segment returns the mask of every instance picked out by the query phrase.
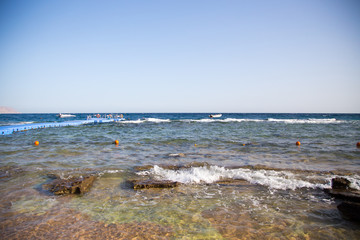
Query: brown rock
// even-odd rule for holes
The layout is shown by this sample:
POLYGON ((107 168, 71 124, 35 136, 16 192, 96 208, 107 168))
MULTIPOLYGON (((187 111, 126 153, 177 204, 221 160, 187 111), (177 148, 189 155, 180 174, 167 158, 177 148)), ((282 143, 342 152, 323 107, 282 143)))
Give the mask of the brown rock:
POLYGON ((254 185, 245 180, 241 179, 223 179, 215 182, 213 183, 225 186, 250 186, 254 185))
POLYGON ((341 189, 345 190, 346 189, 350 189, 350 183, 351 183, 348 179, 340 177, 335 177, 337 178, 333 178, 331 182, 332 182, 332 189, 341 189))
MULTIPOLYGON (((164 169, 172 170, 189 169, 187 168, 198 167, 206 167, 210 166, 210 164, 206 162, 192 162, 184 165, 169 165, 159 164, 158 166, 164 169)), ((155 166, 151 165, 146 165, 142 166, 138 166, 134 167, 135 171, 143 171, 152 169, 155 166)), ((186 156, 184 155, 180 155, 179 157, 186 156)), ((180 154, 182 154, 181 152, 180 154)))
POLYGON ((52 192, 56 195, 75 194, 83 194, 89 191, 89 190, 93 183, 96 178, 95 176, 87 176, 85 177, 75 177, 67 179, 62 179, 58 178, 54 180, 50 183, 43 186, 43 188, 44 188, 52 192))
POLYGON ((347 200, 345 201, 359 202, 360 204, 360 192, 358 191, 354 191, 338 189, 325 189, 325 192, 338 199, 347 200))
POLYGON ((131 183, 133 188, 135 189, 139 189, 160 188, 172 188, 177 187, 180 183, 178 182, 166 180, 133 180, 129 182, 131 183))

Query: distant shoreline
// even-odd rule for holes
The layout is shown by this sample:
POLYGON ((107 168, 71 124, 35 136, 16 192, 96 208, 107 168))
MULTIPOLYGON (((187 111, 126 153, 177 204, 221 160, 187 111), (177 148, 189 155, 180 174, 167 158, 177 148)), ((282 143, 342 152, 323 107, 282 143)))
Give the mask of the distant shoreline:
POLYGON ((9 107, 1 106, 0 107, 0 114, 16 114, 20 113, 15 110, 9 107))

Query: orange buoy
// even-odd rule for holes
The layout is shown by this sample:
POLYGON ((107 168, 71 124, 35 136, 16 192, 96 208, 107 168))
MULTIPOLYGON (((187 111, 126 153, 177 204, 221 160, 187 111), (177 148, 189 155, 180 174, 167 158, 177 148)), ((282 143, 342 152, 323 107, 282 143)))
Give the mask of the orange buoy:
POLYGON ((117 141, 116 139, 114 142, 115 145, 118 145, 119 143, 118 139, 117 141))
POLYGON ((39 144, 39 141, 35 141, 34 144, 36 146, 40 145, 39 144))
POLYGON ((356 146, 359 148, 360 148, 360 142, 357 142, 356 146))
POLYGON ((298 140, 296 143, 297 146, 300 146, 301 144, 298 140))

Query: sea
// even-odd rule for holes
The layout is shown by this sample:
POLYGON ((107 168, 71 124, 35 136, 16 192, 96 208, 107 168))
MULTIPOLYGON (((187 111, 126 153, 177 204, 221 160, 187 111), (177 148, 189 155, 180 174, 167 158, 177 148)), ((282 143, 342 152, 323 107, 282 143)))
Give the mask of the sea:
MULTIPOLYGON (((210 113, 111 113, 124 115, 124 120, 119 122, 85 124, 78 126, 54 127, 29 130, 0 136, 0 239, 360 239, 360 223, 352 221, 343 216, 337 208, 340 201, 328 195, 323 189, 331 188, 331 178, 346 177, 351 183, 351 187, 360 190, 360 149, 356 146, 360 139, 360 114, 312 114, 224 113, 218 118, 209 118, 210 113), (91 175, 97 177, 90 190, 82 195, 55 195, 44 188, 54 175, 64 179, 91 175), (179 182, 178 186, 170 188, 133 189, 129 183, 135 179, 179 182), (116 139, 120 144, 113 144, 116 139), (36 140, 40 145, 33 145, 36 140)), ((0 126, 79 120, 83 120, 98 113, 72 113, 76 117, 59 119, 54 113, 44 114, 0 114, 0 126)))

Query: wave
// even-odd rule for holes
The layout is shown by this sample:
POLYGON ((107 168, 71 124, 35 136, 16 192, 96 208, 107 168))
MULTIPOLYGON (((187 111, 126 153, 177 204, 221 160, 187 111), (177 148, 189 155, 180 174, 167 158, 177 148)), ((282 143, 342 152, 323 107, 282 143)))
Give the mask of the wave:
POLYGON ((181 122, 192 123, 190 122, 199 123, 213 123, 217 122, 222 123, 227 123, 236 122, 240 123, 245 122, 272 122, 276 123, 297 124, 335 124, 347 122, 344 120, 338 120, 334 118, 324 119, 317 119, 313 118, 305 119, 276 119, 272 118, 264 119, 252 119, 236 118, 214 119, 207 118, 201 119, 184 119, 178 120, 151 118, 145 118, 147 119, 127 120, 118 122, 121 123, 134 123, 136 124, 149 122, 158 123, 181 122))
POLYGON ((267 120, 257 119, 241 119, 231 118, 227 118, 225 119, 190 119, 182 120, 180 121, 187 122, 197 122, 201 123, 214 122, 247 122, 262 122, 267 120))
POLYGON ((341 123, 345 122, 345 121, 334 119, 336 118, 324 119, 316 119, 312 118, 306 119, 276 119, 270 118, 266 120, 270 122, 279 122, 293 124, 322 124, 337 123, 341 123))
POLYGON ((145 119, 130 120, 120 121, 117 123, 134 123, 136 124, 148 122, 157 123, 162 123, 171 122, 171 120, 170 119, 166 119, 150 118, 143 118, 145 119))
MULTIPOLYGON (((327 175, 325 176, 319 175, 314 175, 310 176, 302 174, 298 174, 287 171, 263 170, 256 170, 240 168, 236 169, 228 169, 218 166, 211 166, 193 167, 186 169, 175 170, 167 169, 155 165, 152 169, 146 171, 138 172, 137 175, 151 175, 160 180, 169 180, 187 184, 212 183, 225 179, 239 179, 248 181, 250 183, 265 186, 271 189, 284 190, 293 190, 301 188, 322 189, 331 188, 331 179, 336 176, 327 175)), ((355 189, 360 189, 360 176, 355 175, 352 179, 348 177, 355 189)))

